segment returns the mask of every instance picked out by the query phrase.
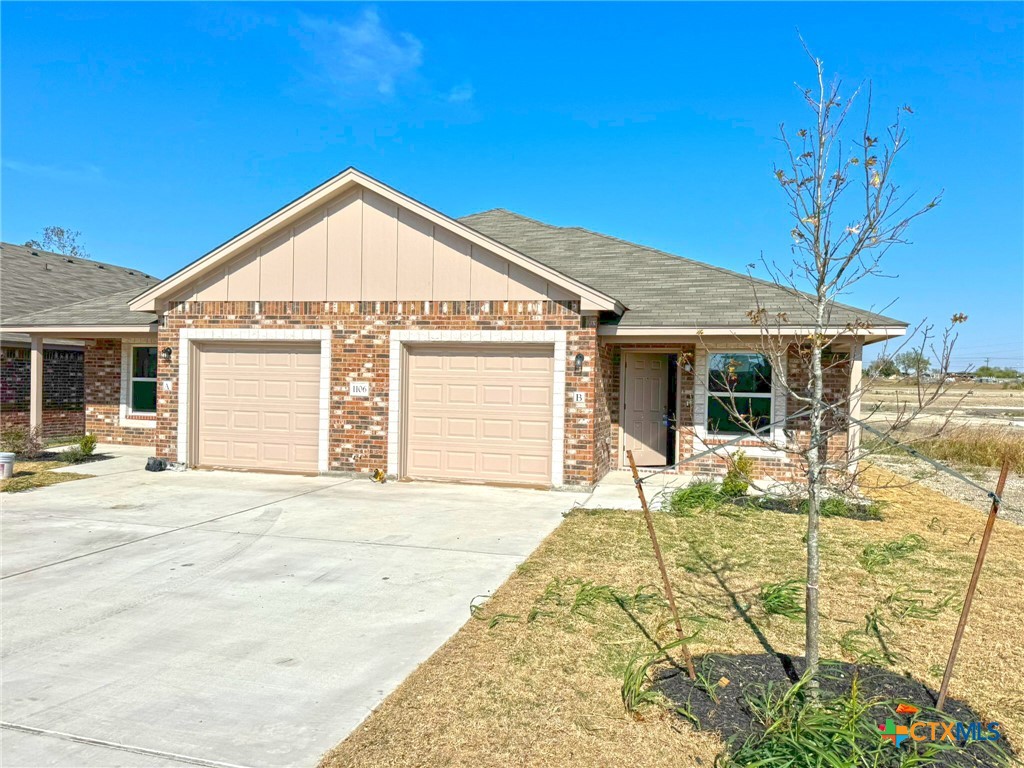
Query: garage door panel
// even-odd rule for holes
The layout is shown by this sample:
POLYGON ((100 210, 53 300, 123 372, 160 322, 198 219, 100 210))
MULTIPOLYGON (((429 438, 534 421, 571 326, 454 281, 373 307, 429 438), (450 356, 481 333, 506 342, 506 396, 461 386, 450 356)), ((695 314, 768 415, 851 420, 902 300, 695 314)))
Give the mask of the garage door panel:
POLYGON ((297 381, 294 385, 294 396, 297 400, 307 404, 307 407, 315 403, 319 406, 319 394, 320 388, 319 381, 297 381))
POLYGON ((227 459, 229 455, 228 452, 228 443, 224 441, 204 439, 202 442, 201 448, 206 455, 212 458, 221 459, 227 459))
POLYGON ((515 457, 509 453, 480 453, 480 468, 483 473, 495 474, 507 477, 513 476, 513 468, 515 461, 515 457))
POLYGON ((442 470, 442 455, 440 449, 411 448, 409 451, 409 462, 422 469, 437 472, 442 470))
POLYGON ((446 389, 447 393, 446 403, 453 405, 476 405, 479 401, 479 395, 477 386, 472 384, 449 384, 446 389))
POLYGON ((410 349, 407 359, 408 382, 405 421, 407 431, 404 472, 409 477, 537 484, 548 484, 551 478, 553 365, 551 348, 530 348, 507 346, 484 347, 469 345, 459 347, 410 349))
POLYGON ((312 345, 241 344, 204 345, 197 351, 197 400, 194 413, 198 464, 231 468, 315 472, 319 464, 319 347, 312 345))
POLYGON ((514 394, 517 387, 510 383, 508 384, 486 384, 481 386, 482 394, 481 402, 486 406, 510 406, 514 404, 514 394))
POLYGON ((320 418, 318 413, 294 413, 292 428, 296 431, 306 434, 313 434, 318 435, 320 418))
MULTIPOLYGON (((258 379, 233 379, 229 383, 228 389, 233 397, 237 399, 247 399, 258 398, 260 395, 260 383, 258 379)), ((215 393, 210 392, 209 395, 214 396, 215 393)))
POLYGON ((551 404, 551 387, 522 386, 518 388, 519 396, 519 404, 523 406, 537 406, 550 408, 551 404))
POLYGON ((484 356, 481 360, 481 364, 480 369, 485 372, 513 372, 516 367, 516 362, 515 358, 504 356, 484 356))
POLYGON ((286 411, 267 411, 262 414, 262 422, 260 425, 264 431, 290 432, 293 427, 293 421, 294 415, 286 411))
POLYGON ((294 445, 292 461, 296 463, 316 465, 318 458, 318 446, 304 445, 294 445))
POLYGON ((521 419, 517 422, 518 432, 517 438, 522 441, 550 443, 551 437, 551 425, 549 421, 534 421, 521 419))
POLYGON ((263 381, 263 390, 262 394, 265 399, 280 400, 290 400, 294 391, 293 381, 285 380, 268 379, 263 381))
POLYGON ((518 473, 523 477, 540 479, 547 478, 550 468, 550 462, 546 456, 538 455, 524 455, 522 454, 518 456, 518 473))
POLYGON ((259 444, 254 442, 239 438, 231 441, 229 445, 229 458, 236 461, 254 461, 258 460, 259 454, 259 444))
POLYGON ((231 383, 224 379, 206 379, 202 384, 200 394, 217 397, 225 397, 231 395, 231 383))
POLYGON ((485 439, 494 439, 511 441, 514 435, 515 429, 514 421, 509 418, 502 419, 484 418, 481 420, 482 432, 481 437, 485 439))
POLYGON ((553 358, 549 356, 533 355, 535 356, 525 356, 518 358, 518 370, 525 372, 540 372, 553 373, 553 358))
MULTIPOLYGON (((231 428, 235 430, 258 430, 260 426, 260 413, 257 411, 245 411, 236 409, 230 413, 229 423, 231 428)), ((210 427, 215 426, 208 423, 202 426, 210 427)))
POLYGON ((444 387, 438 383, 417 383, 412 386, 410 398, 413 403, 420 404, 440 404, 443 399, 444 387))
POLYGON ((449 418, 447 421, 447 426, 446 437, 461 438, 475 439, 477 436, 477 420, 472 418, 449 418))
POLYGON ((480 362, 475 356, 461 355, 452 355, 447 357, 447 369, 451 371, 477 371, 480 367, 480 362))
POLYGON ((443 453, 445 467, 449 472, 458 473, 475 473, 477 466, 477 452, 473 451, 458 450, 450 448, 443 453))

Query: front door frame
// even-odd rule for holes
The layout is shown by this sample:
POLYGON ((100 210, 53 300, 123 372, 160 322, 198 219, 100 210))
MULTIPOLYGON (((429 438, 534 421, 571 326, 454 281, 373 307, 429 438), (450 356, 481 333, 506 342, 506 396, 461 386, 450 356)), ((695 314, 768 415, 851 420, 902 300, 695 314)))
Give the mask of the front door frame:
MULTIPOLYGON (((630 468, 626 456, 626 355, 631 354, 652 354, 663 355, 666 359, 666 368, 669 368, 667 361, 673 355, 679 355, 679 348, 675 346, 639 347, 619 346, 618 386, 619 396, 617 469, 630 468)), ((669 426, 666 448, 666 467, 670 462, 678 460, 679 450, 678 430, 669 426)), ((675 394, 674 403, 665 402, 666 411, 674 409, 677 424, 681 417, 682 394, 680 384, 680 365, 677 364, 675 371, 675 394)), ((666 398, 670 397, 671 387, 666 388, 666 398)))

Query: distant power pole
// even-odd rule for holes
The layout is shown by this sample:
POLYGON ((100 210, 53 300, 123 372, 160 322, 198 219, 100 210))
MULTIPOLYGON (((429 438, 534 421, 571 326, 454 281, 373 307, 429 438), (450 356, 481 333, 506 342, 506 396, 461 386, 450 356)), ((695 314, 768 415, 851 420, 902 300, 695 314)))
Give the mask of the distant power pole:
POLYGON ((988 367, 989 367, 990 359, 990 357, 986 357, 985 360, 985 366, 988 367))

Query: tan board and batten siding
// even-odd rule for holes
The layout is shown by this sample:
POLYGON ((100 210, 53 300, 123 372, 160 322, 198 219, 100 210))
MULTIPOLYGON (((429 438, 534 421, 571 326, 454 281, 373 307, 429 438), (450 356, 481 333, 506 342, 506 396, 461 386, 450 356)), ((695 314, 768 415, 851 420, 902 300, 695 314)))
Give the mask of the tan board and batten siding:
POLYGON ((463 300, 482 301, 511 300, 570 300, 579 297, 527 270, 394 203, 371 190, 361 189, 327 204, 308 217, 201 279, 177 296, 176 301, 340 301, 463 300))
POLYGON ((308 473, 316 473, 318 469, 318 447, 320 360, 319 345, 241 344, 216 343, 199 346, 194 380, 198 396, 194 416, 197 465, 208 467, 308 473))
POLYGON ((483 347, 471 345, 460 347, 415 346, 408 351, 408 393, 406 401, 406 446, 405 475, 411 478, 545 485, 551 484, 553 377, 554 364, 551 347, 483 347))

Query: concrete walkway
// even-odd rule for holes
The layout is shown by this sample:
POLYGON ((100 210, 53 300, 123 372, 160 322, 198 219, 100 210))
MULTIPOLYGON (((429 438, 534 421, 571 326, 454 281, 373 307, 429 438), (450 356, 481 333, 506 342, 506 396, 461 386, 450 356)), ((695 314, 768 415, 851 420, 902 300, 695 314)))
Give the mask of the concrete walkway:
POLYGON ((3 766, 309 766, 360 722, 408 674, 468 619, 471 599, 494 590, 559 522, 563 512, 587 495, 429 483, 375 485, 366 480, 214 472, 144 473, 145 452, 102 446, 113 458, 76 468, 98 476, 2 498, 2 755, 3 766))

